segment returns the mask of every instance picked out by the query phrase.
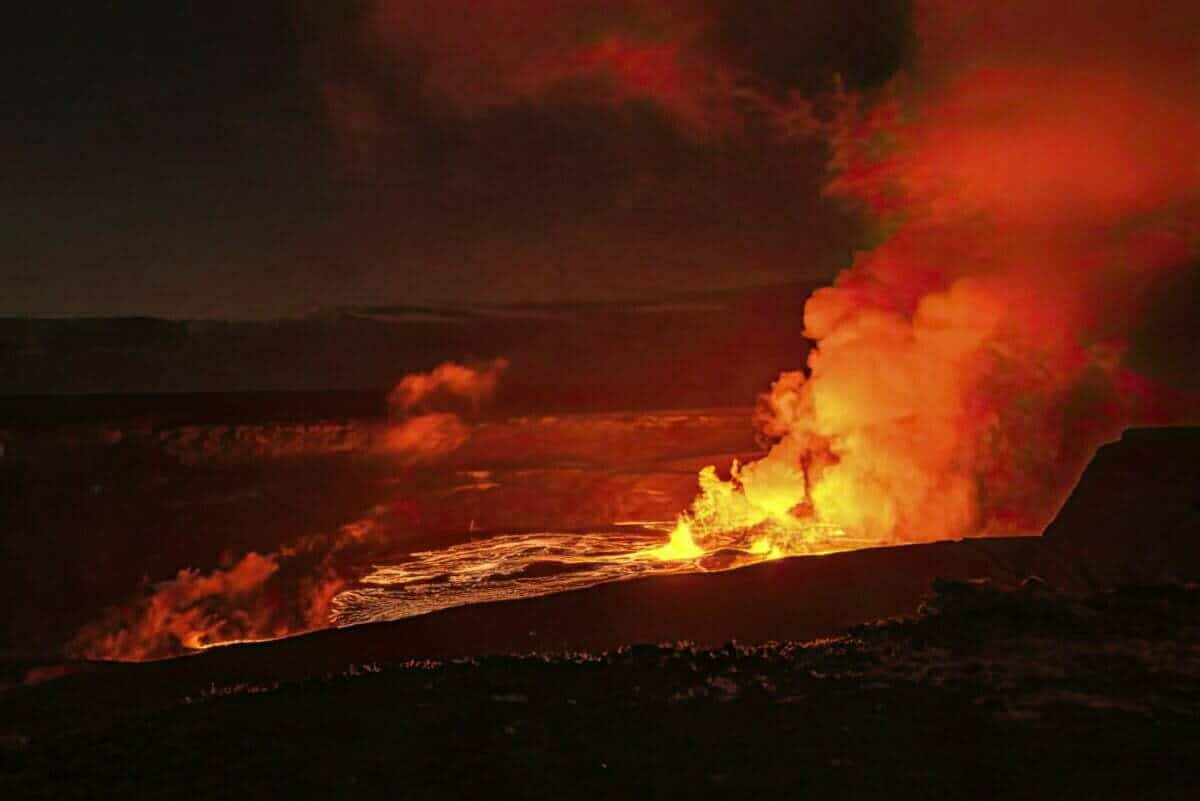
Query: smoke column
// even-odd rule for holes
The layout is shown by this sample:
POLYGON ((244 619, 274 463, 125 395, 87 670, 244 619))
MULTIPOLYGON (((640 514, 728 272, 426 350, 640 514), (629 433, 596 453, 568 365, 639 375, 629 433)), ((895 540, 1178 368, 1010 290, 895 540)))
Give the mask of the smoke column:
POLYGON ((1163 420, 1162 391, 1124 366, 1129 338, 1137 332, 1147 294, 1182 271, 1194 271, 1200 219, 1199 9, 1176 2, 1153 13, 1085 4, 1052 10, 1037 2, 996 3, 922 2, 917 6, 918 63, 877 98, 843 96, 832 133, 831 193, 860 205, 876 220, 881 241, 806 303, 805 331, 816 344, 805 370, 784 374, 760 400, 756 421, 770 454, 720 483, 710 471, 688 522, 698 539, 747 523, 772 520, 785 529, 799 519, 834 524, 879 543, 1040 530, 1048 522, 1097 446, 1130 424, 1163 420))

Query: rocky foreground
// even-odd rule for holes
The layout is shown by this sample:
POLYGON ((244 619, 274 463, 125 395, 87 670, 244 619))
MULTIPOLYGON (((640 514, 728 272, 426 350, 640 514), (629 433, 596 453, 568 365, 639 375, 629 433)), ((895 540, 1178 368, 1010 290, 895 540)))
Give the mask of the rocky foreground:
POLYGON ((1193 798, 1200 771, 1200 588, 1190 585, 1125 588, 1080 599, 1057 594, 1035 578, 1014 589, 948 579, 937 582, 927 602, 911 617, 861 626, 824 641, 699 649, 684 644, 632 647, 609 653, 511 656, 442 662, 355 665, 340 673, 292 682, 210 686, 197 694, 111 716, 71 716, 70 708, 45 709, 2 736, 0 798, 337 798, 570 797, 973 798, 1193 798))

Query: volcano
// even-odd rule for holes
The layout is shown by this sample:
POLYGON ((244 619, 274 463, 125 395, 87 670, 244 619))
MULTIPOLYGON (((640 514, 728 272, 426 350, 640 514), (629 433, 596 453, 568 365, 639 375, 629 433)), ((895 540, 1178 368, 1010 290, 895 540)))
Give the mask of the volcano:
POLYGON ((1200 439, 1200 71, 1200 4, 926 0, 792 3, 703 0, 236 2, 61 9, 33 4, 10 20, 3 206, 11 219, 0 256, 0 798, 357 797, 1192 798, 1200 754, 1200 570, 1196 452, 1200 439))

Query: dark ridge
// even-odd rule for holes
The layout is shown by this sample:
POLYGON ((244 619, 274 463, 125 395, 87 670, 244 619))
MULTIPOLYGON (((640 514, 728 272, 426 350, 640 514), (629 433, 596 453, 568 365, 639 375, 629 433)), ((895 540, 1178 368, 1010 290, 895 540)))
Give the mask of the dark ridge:
POLYGON ((301 392, 219 392, 128 394, 42 395, 0 397, 0 427, 36 428, 69 425, 117 425, 134 421, 162 427, 207 424, 251 425, 278 422, 310 422, 320 420, 344 420, 382 417, 386 412, 386 390, 333 390, 301 392))
POLYGON ((0 320, 0 393, 26 398, 0 406, 0 423, 75 421, 110 413, 121 418, 155 413, 159 397, 169 413, 189 422, 236 419, 239 402, 247 405, 245 422, 265 418, 288 420, 380 413, 383 393, 407 373, 428 370, 443 361, 469 362, 504 357, 511 363, 490 410, 499 415, 630 410, 743 406, 782 372, 803 366, 808 346, 802 335, 803 308, 811 286, 792 284, 728 292, 681 293, 639 303, 549 304, 525 307, 466 307, 459 316, 440 316, 427 309, 384 306, 336 310, 324 316, 271 322, 124 320, 0 320), (47 396, 146 395, 144 403, 100 400, 51 404, 47 396), (364 392, 356 398, 350 394, 325 397, 324 391, 364 392), (186 393, 204 394, 192 402, 176 397, 186 393), (285 401, 284 392, 299 393, 285 401))
POLYGON ((1189 530, 1200 507, 1200 427, 1135 428, 1125 432, 1119 441, 1101 447, 1089 465, 1053 523, 1046 529, 1045 536, 1056 541, 1077 541, 1100 537, 1102 532, 1110 532, 1108 539, 1121 538, 1135 539, 1150 532, 1173 533, 1195 539, 1195 532, 1189 530))

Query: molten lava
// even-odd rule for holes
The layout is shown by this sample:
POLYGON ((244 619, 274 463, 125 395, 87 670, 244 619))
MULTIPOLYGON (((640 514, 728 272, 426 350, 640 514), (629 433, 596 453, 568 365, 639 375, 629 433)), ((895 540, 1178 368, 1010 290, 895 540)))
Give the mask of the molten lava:
POLYGON ((826 553, 869 546, 876 543, 849 535, 840 525, 816 519, 803 504, 804 475, 786 463, 764 459, 744 466, 734 460, 729 481, 721 481, 713 465, 702 470, 699 477, 701 491, 689 512, 681 516, 672 530, 667 544, 649 551, 654 557, 665 560, 695 559, 719 551, 740 551, 753 557, 771 559, 794 555, 826 553))

